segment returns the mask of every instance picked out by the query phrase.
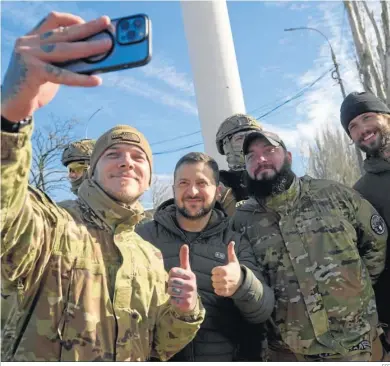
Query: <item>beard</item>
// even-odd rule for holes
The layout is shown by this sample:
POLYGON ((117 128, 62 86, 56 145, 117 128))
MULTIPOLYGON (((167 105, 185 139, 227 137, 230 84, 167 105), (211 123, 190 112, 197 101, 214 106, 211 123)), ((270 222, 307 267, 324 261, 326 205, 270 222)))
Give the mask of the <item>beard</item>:
MULTIPOLYGON (((184 217, 190 220, 196 220, 205 216, 210 213, 210 211, 214 208, 217 198, 217 196, 215 196, 212 203, 209 205, 203 207, 195 213, 191 213, 190 211, 186 209, 184 203, 181 206, 178 202, 175 197, 174 201, 178 213, 182 215, 184 217)), ((196 198, 194 197, 186 197, 189 198, 196 198)))
POLYGON ((278 172, 274 176, 270 177, 266 176, 260 180, 251 178, 248 173, 246 175, 246 179, 248 191, 249 195, 261 199, 272 196, 277 195, 289 189, 296 175, 291 171, 291 164, 286 157, 282 166, 278 172))
POLYGON ((369 145, 363 145, 363 139, 360 139, 356 144, 359 148, 369 156, 376 157, 381 156, 381 153, 389 147, 390 143, 390 126, 380 125, 375 133, 377 134, 376 140, 369 145))

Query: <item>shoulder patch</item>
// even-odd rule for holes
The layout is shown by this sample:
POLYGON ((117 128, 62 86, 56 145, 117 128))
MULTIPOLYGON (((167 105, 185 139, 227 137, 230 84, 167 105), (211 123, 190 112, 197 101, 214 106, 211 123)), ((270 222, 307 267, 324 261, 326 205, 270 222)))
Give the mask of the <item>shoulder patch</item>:
POLYGON ((372 216, 370 222, 372 230, 378 235, 383 235, 385 231, 385 224, 384 219, 380 216, 376 214, 375 214, 373 215, 372 216))

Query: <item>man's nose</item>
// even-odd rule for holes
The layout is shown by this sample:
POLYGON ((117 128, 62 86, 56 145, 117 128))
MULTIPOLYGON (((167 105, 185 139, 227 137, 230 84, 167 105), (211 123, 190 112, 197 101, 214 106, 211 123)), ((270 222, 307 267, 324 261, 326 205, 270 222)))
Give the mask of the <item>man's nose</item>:
POLYGON ((189 188, 190 193, 194 196, 195 195, 199 193, 199 191, 196 185, 194 184, 195 185, 191 185, 189 188))
POLYGON ((134 166, 134 162, 132 158, 130 153, 126 153, 124 154, 123 154, 120 160, 120 166, 122 167, 126 167, 133 168, 134 166))

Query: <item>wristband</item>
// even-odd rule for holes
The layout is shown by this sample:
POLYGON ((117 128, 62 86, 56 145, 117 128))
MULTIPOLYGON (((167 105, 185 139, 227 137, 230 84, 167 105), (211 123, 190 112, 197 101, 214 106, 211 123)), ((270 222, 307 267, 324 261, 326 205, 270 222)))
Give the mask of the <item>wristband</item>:
POLYGON ((1 131, 6 132, 13 133, 17 133, 24 127, 31 124, 32 122, 32 117, 30 116, 27 117, 22 120, 15 122, 10 121, 4 117, 2 115, 1 117, 1 131))

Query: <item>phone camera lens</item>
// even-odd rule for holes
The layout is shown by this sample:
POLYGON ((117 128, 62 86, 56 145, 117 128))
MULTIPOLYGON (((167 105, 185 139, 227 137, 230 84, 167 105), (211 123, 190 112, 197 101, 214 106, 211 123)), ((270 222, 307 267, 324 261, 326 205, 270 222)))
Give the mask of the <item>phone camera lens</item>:
POLYGON ((127 36, 128 40, 133 40, 136 36, 136 32, 132 30, 130 30, 127 32, 127 36))
POLYGON ((124 31, 125 30, 129 29, 130 26, 128 21, 126 20, 124 21, 122 21, 121 23, 121 27, 124 31))
POLYGON ((140 19, 136 19, 133 24, 134 24, 135 28, 141 28, 143 24, 142 20, 140 19))

